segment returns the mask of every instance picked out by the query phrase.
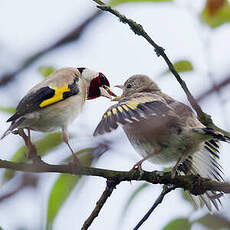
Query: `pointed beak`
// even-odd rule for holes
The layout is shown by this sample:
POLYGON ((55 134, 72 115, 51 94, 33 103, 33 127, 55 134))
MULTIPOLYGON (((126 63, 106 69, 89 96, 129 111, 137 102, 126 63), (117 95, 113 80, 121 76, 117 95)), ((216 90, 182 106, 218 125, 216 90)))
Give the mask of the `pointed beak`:
MULTIPOLYGON (((121 96, 117 96, 113 98, 112 101, 119 101, 121 98, 121 96)), ((117 85, 113 87, 119 88, 123 90, 124 90, 124 85, 117 85)))
POLYGON ((116 94, 112 92, 112 91, 108 86, 104 85, 101 87, 99 87, 100 91, 100 96, 102 96, 106 97, 110 99, 112 99, 112 96, 116 97, 116 94))

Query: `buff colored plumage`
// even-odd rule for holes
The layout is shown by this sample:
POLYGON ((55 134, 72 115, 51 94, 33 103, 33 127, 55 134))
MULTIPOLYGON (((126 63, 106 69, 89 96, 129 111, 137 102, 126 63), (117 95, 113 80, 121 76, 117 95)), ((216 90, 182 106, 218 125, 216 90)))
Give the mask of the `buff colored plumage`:
POLYGON ((28 129, 29 135, 31 130, 46 132, 51 132, 60 129, 62 130, 63 141, 68 145, 72 153, 75 153, 69 145, 67 128, 78 115, 81 111, 86 99, 93 99, 102 96, 111 98, 112 93, 109 88, 109 83, 106 77, 102 73, 96 72, 87 68, 72 68, 63 68, 56 71, 47 78, 33 87, 22 99, 19 103, 16 109, 16 113, 7 120, 7 122, 11 122, 11 124, 7 131, 3 134, 2 139, 4 137, 16 129, 28 129))
MULTIPOLYGON (((117 86, 123 90, 121 97, 117 98, 119 102, 108 109, 103 116, 94 133, 94 135, 102 134, 111 131, 121 125, 134 149, 144 158, 134 166, 141 168, 142 161, 148 160, 155 164, 161 164, 167 166, 173 166, 172 175, 174 176, 176 172, 180 174, 198 174, 201 176, 216 180, 223 180, 222 173, 222 169, 218 162, 219 155, 218 146, 218 141, 229 141, 229 138, 217 132, 210 128, 204 126, 197 118, 191 109, 186 105, 174 99, 162 92, 155 82, 152 81, 148 76, 142 75, 134 75, 127 80, 122 86, 117 86)), ((201 198, 210 211, 213 204, 216 209, 220 208, 218 207, 219 200, 211 197, 218 197, 215 192, 206 192, 201 198)), ((199 203, 197 197, 192 197, 197 204, 199 203)))

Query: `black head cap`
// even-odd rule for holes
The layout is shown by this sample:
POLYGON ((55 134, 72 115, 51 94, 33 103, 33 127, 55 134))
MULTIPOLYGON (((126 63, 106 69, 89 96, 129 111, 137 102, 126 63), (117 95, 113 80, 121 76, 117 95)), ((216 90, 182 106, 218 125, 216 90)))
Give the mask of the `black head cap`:
POLYGON ((83 67, 78 67, 80 68, 77 68, 80 73, 82 74, 82 72, 87 68, 83 67))

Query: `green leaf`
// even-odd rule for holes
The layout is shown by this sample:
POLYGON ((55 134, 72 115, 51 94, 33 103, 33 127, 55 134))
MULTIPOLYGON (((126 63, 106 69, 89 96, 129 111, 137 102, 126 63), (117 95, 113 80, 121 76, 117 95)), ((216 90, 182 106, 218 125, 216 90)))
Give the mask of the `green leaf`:
POLYGON ((110 0, 108 4, 111 6, 115 6, 125 3, 140 2, 171 2, 174 0, 110 0))
MULTIPOLYGON (((47 135, 43 138, 42 139, 35 142, 34 143, 40 156, 43 156, 56 147, 62 143, 61 133, 59 132, 55 132, 57 133, 52 133, 47 135)), ((28 161, 27 154, 28 151, 26 146, 22 146, 13 156, 11 159, 12 162, 26 162, 28 161)), ((5 182, 9 180, 15 175, 15 172, 16 171, 7 169, 4 173, 3 176, 3 182, 5 182)))
MULTIPOLYGON (((62 206, 71 193, 74 188, 80 180, 81 176, 71 175, 67 174, 63 174, 59 176, 59 177, 56 181, 50 193, 48 204, 47 220, 46 227, 47 230, 51 230, 52 228, 53 222, 59 211, 62 206)), ((94 157, 94 153, 96 149, 97 148, 89 148, 79 151, 77 154, 81 163, 86 166, 90 166, 92 164, 94 157)))
MULTIPOLYGON (((182 189, 181 192, 183 199, 190 204, 191 204, 194 209, 198 209, 198 207, 197 207, 189 194, 189 192, 182 189)), ((202 206, 201 203, 200 205, 202 206)))
POLYGON ((166 167, 162 169, 164 170, 162 171, 166 172, 170 172, 172 169, 172 167, 166 167))
MULTIPOLYGON (((193 70, 193 66, 192 63, 186 60, 182 60, 178 61, 173 64, 174 66, 174 67, 178 73, 187 72, 188 72, 193 70)), ((164 72, 159 76, 162 76, 166 74, 170 73, 170 70, 168 70, 164 72)))
POLYGON ((215 215, 208 214, 202 217, 197 220, 196 220, 193 222, 201 224, 211 230, 219 230, 230 229, 230 221, 223 217, 215 215))
POLYGON ((219 5, 213 6, 215 7, 211 6, 215 3, 212 1, 208 0, 205 7, 201 13, 200 17, 202 21, 212 28, 215 28, 225 23, 229 23, 230 21, 230 5, 228 1, 228 0, 217 1, 217 5, 219 1, 220 2, 219 5))
POLYGON ((0 111, 6 112, 12 114, 14 114, 16 112, 16 108, 12 107, 0 107, 0 111))
POLYGON ((41 66, 40 68, 39 66, 39 71, 44 78, 46 78, 51 74, 57 70, 53 67, 51 66, 41 66))
POLYGON ((124 220, 124 216, 125 216, 131 204, 138 195, 142 192, 144 192, 142 191, 150 185, 151 184, 143 183, 134 190, 129 198, 126 203, 121 214, 120 219, 121 221, 124 220))
POLYGON ((164 230, 178 230, 176 229, 190 230, 192 226, 192 225, 187 218, 178 218, 176 219, 175 219, 166 225, 163 229, 164 230))
POLYGON ((191 71, 193 70, 193 66, 192 65, 189 61, 185 60, 181 60, 179 61, 174 63, 174 66, 177 72, 186 72, 191 71))
POLYGON ((55 183, 50 194, 48 205, 47 224, 46 230, 47 229, 52 229, 52 225, 55 218, 62 205, 63 205, 65 201, 68 197, 79 180, 81 178, 78 176, 66 174, 61 174, 55 183))

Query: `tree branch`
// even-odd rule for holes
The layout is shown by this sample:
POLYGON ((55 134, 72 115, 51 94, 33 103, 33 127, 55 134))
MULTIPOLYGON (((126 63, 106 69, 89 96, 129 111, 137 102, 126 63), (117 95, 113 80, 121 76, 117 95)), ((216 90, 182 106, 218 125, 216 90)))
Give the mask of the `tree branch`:
POLYGON ((83 230, 87 230, 90 226, 94 220, 98 215, 105 203, 112 193, 113 191, 120 182, 118 181, 111 180, 107 180, 106 185, 106 187, 99 200, 98 200, 94 209, 90 215, 84 223, 82 228, 80 229, 83 230))
POLYGON ((212 191, 217 191, 225 193, 230 193, 230 183, 226 182, 220 182, 200 177, 196 175, 176 176, 172 179, 171 172, 155 171, 150 172, 144 171, 141 174, 138 170, 124 171, 118 171, 88 167, 81 166, 76 168, 71 167, 68 165, 53 165, 43 162, 44 161, 33 163, 15 163, 8 161, 4 160, 0 160, 0 168, 6 168, 18 171, 41 173, 53 172, 54 173, 63 173, 79 175, 96 176, 111 180, 120 182, 124 181, 139 180, 145 181, 154 184, 169 184, 174 185, 178 188, 182 188, 186 190, 195 195, 199 195, 211 190, 212 191))
POLYGON ((202 101, 203 100, 208 96, 213 93, 216 92, 220 91, 222 88, 227 87, 230 83, 230 76, 228 76, 220 82, 215 84, 214 86, 209 89, 198 96, 196 100, 198 101, 202 101))
POLYGON ((15 195, 20 191, 25 188, 30 187, 36 187, 38 182, 38 178, 34 176, 26 174, 24 174, 21 182, 18 186, 9 192, 1 196, 0 197, 0 202, 4 201, 9 198, 10 198, 15 195))
POLYGON ((4 86, 8 83, 15 79, 16 76, 22 72, 27 68, 35 61, 49 52, 54 50, 55 49, 67 44, 71 42, 79 40, 79 39, 88 26, 97 18, 101 15, 101 11, 97 10, 91 15, 83 22, 79 25, 78 25, 68 33, 48 47, 39 51, 33 55, 24 60, 23 64, 20 66, 15 70, 11 72, 9 72, 0 77, 0 87, 4 86))
POLYGON ((203 112, 201 108, 198 104, 195 99, 190 92, 186 84, 175 69, 172 63, 164 51, 165 49, 160 46, 153 41, 151 37, 147 34, 142 25, 137 23, 131 19, 129 19, 124 15, 120 14, 120 12, 107 5, 99 0, 92 0, 98 4, 98 6, 97 7, 103 11, 107 11, 119 18, 120 21, 125 24, 128 24, 131 30, 137 35, 141 36, 147 40, 150 45, 154 47, 154 51, 156 52, 157 56, 162 56, 162 57, 168 66, 173 75, 174 75, 184 91, 186 95, 188 100, 193 108, 196 112, 199 120, 206 126, 210 127, 221 132, 226 136, 230 136, 230 133, 226 131, 221 129, 214 124, 211 118, 211 116, 203 112))
POLYGON ((133 230, 138 230, 141 226, 148 218, 155 209, 163 200, 166 194, 167 194, 176 188, 175 186, 170 186, 169 188, 166 184, 165 186, 164 184, 163 189, 159 196, 153 205, 145 215, 140 221, 134 228, 133 230))

